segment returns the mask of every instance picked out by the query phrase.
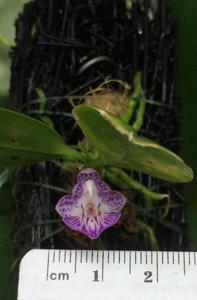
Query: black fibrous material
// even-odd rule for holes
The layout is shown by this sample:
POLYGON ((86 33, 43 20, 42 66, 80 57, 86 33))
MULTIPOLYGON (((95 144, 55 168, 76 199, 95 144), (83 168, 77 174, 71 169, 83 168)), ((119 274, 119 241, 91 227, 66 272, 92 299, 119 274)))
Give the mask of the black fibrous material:
MULTIPOLYGON (((176 35, 174 25, 164 0, 145 1, 101 0, 90 1, 62 0, 36 0, 25 5, 23 13, 19 17, 16 23, 16 46, 11 52, 12 62, 11 96, 13 106, 18 110, 37 118, 44 115, 50 117, 58 131, 69 145, 77 146, 78 140, 83 138, 71 114, 72 106, 70 99, 76 104, 81 102, 85 93, 101 84, 108 77, 124 80, 131 84, 137 71, 141 69, 143 76, 143 86, 147 100, 156 100, 156 104, 147 104, 145 119, 141 133, 178 153, 180 140, 179 131, 180 109, 178 99, 174 96, 176 72, 176 35), (44 93, 47 100, 45 111, 40 111, 38 95, 36 91, 39 87, 44 93)), ((18 202, 16 214, 17 229, 23 228, 22 234, 17 235, 17 248, 23 243, 23 248, 40 247, 59 248, 73 248, 77 246, 74 240, 64 232, 58 233, 59 225, 51 220, 58 218, 53 208, 62 193, 53 190, 53 186, 64 186, 64 181, 68 180, 70 175, 61 173, 56 163, 42 163, 36 166, 20 169, 17 175, 17 182, 22 181, 17 188, 18 202)), ((162 192, 168 192, 172 200, 178 207, 171 210, 168 221, 181 227, 185 223, 183 206, 184 200, 182 188, 132 171, 130 175, 149 187, 162 192)), ((139 211, 138 216, 153 226, 162 250, 179 249, 185 248, 182 230, 177 232, 168 228, 169 222, 162 225, 158 222, 157 214, 155 210, 149 214, 139 211)), ((115 230, 109 231, 103 235, 107 248, 142 249, 148 248, 141 238, 123 240, 115 230)), ((112 84, 114 88, 121 89, 118 85, 112 84)))

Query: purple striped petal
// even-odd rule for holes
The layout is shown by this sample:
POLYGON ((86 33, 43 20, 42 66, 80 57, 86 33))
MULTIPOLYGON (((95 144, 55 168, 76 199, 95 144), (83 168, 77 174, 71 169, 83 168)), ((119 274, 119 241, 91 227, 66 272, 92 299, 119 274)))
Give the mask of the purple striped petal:
POLYGON ((63 221, 68 227, 76 231, 81 231, 81 222, 80 217, 76 216, 64 216, 63 221))

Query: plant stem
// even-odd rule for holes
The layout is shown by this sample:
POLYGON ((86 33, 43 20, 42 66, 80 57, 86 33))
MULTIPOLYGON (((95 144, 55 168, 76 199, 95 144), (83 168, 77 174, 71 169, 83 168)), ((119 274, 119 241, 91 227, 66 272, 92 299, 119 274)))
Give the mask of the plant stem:
POLYGON ((145 105, 146 103, 144 98, 140 98, 139 101, 139 108, 136 114, 136 119, 134 123, 132 125, 132 129, 136 132, 138 132, 141 128, 143 124, 144 118, 145 109, 145 105))
POLYGON ((66 145, 65 144, 66 151, 66 155, 64 157, 66 161, 74 162, 78 161, 82 161, 82 156, 80 152, 66 145))
POLYGON ((148 236, 149 241, 151 246, 151 249, 155 250, 159 250, 159 248, 157 240, 154 234, 154 232, 152 228, 150 226, 139 220, 137 220, 137 224, 148 236))
POLYGON ((118 176, 112 172, 104 170, 103 172, 103 176, 110 182, 116 186, 116 187, 121 189, 124 190, 128 190, 130 187, 127 186, 129 185, 120 180, 120 178, 118 178, 118 176))
POLYGON ((124 122, 129 123, 129 122, 131 119, 133 115, 135 110, 138 103, 138 102, 136 98, 133 98, 131 97, 128 107, 127 111, 125 112, 121 118, 124 122))
POLYGON ((139 192, 145 196, 146 197, 153 200, 160 200, 169 199, 169 195, 167 194, 163 194, 155 192, 149 189, 137 181, 130 177, 130 176, 120 169, 116 168, 111 168, 110 170, 105 173, 106 178, 111 179, 111 180, 115 179, 114 183, 117 183, 127 185, 127 187, 133 188, 135 190, 139 192), (108 173, 112 172, 113 176, 108 173), (115 174, 115 178, 114 176, 115 174))

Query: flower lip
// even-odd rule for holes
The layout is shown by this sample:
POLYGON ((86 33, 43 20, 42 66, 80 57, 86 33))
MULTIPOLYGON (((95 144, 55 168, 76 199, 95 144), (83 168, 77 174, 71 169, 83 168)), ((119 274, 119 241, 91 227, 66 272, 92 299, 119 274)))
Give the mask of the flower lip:
POLYGON ((94 169, 88 168, 81 171, 78 175, 77 180, 77 184, 73 187, 71 195, 63 196, 58 202, 56 206, 56 210, 62 218, 65 224, 69 227, 74 230, 79 231, 85 234, 92 239, 98 238, 103 231, 109 227, 115 224, 120 219, 121 211, 126 202, 126 200, 123 194, 117 191, 111 190, 107 184, 103 181, 101 179, 98 173, 94 169))

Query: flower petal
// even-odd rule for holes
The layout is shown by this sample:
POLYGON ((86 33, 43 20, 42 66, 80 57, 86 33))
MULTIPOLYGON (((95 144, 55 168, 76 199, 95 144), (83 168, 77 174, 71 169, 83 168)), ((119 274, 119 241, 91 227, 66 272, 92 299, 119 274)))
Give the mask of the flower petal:
POLYGON ((110 192, 110 188, 109 187, 104 181, 98 180, 97 179, 96 184, 97 188, 99 197, 104 198, 108 197, 110 192))
POLYGON ((104 215, 101 219, 101 223, 104 229, 102 230, 104 230, 113 225, 117 223, 121 215, 121 213, 119 212, 117 213, 109 213, 104 215))
POLYGON ((72 198, 76 201, 80 199, 82 195, 83 191, 83 187, 81 183, 78 183, 73 187, 72 192, 72 198))
POLYGON ((109 196, 105 198, 104 196, 103 201, 103 203, 101 207, 101 210, 109 213, 117 213, 121 211, 124 206, 126 202, 126 199, 123 194, 117 191, 110 191, 109 196))
POLYGON ((68 214, 69 214, 73 207, 74 203, 71 195, 66 195, 68 196, 63 196, 58 202, 55 208, 58 213, 61 217, 63 217, 68 214))
POLYGON ((81 218, 78 216, 64 216, 63 221, 70 229, 78 231, 81 231, 82 224, 81 223, 81 218))

